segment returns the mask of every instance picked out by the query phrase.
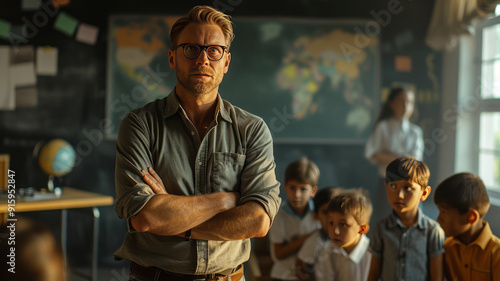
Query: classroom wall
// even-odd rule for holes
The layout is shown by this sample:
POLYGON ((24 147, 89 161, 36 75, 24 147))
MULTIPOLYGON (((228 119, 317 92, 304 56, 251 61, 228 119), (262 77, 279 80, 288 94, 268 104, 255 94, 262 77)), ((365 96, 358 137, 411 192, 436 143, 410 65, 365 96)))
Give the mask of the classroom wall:
MULTIPOLYGON (((386 19, 381 36, 381 54, 380 87, 390 87, 394 81, 413 83, 426 94, 433 95, 436 88, 439 96, 441 85, 441 54, 431 51, 423 42, 433 4, 433 0, 411 1, 381 0, 350 1, 296 0, 283 2, 232 0, 198 1, 122 0, 105 1, 89 0, 72 0, 69 6, 61 9, 82 21, 100 27, 100 32, 97 45, 91 46, 78 42, 52 29, 53 17, 46 26, 40 27, 28 43, 37 46, 51 45, 59 48, 59 74, 55 77, 38 77, 39 105, 35 108, 17 109, 10 112, 0 110, 0 153, 9 153, 11 157, 11 168, 17 172, 17 186, 45 186, 47 178, 39 168, 32 155, 33 149, 38 141, 59 138, 66 139, 74 146, 86 144, 87 149, 81 157, 82 161, 72 172, 60 180, 60 184, 114 196, 115 141, 105 140, 101 121, 105 120, 107 32, 108 16, 114 14, 148 14, 175 15, 184 14, 195 4, 205 4, 217 6, 233 16, 344 19, 373 19, 395 5, 402 11, 386 19), (410 56, 413 62, 412 72, 398 72, 394 70, 394 60, 397 55, 410 56)), ((274 143, 277 178, 282 181, 285 168, 288 163, 305 155, 317 163, 321 171, 319 186, 365 187, 372 194, 378 193, 376 168, 363 158, 363 144, 315 144, 306 142, 299 143, 274 143)), ((432 140, 432 131, 438 126, 441 106, 441 96, 430 101, 419 101, 417 105, 420 114, 417 121, 424 129, 427 141, 425 160, 434 176, 438 170, 439 144, 432 140)), ((126 231, 125 221, 118 219, 112 207, 101 207, 100 256, 100 264, 113 263, 112 254, 120 245, 126 231)), ((90 221, 79 214, 70 212, 69 251, 80 254, 69 263, 88 263, 89 259, 87 244, 91 239, 85 230, 91 226, 90 221)), ((0 11, 0 18, 19 25, 24 24, 23 19, 32 19, 36 12, 22 12, 17 1, 6 1, 0 11)), ((57 231, 59 220, 58 213, 53 211, 28 214, 45 222, 57 231)), ((430 203, 426 203, 423 208, 432 217, 436 217, 436 208, 430 203)), ((436 186, 436 177, 431 177, 431 185, 436 186)), ((0 44, 9 45, 8 41, 0 39, 0 44)))

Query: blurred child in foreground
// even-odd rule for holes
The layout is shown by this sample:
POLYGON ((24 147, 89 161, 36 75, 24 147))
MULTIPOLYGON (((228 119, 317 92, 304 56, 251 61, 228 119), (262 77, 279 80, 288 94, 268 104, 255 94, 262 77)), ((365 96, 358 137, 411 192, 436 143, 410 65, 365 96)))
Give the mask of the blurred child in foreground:
MULTIPOLYGON (((0 252, 7 261, 0 264, 0 280, 19 281, 64 281, 64 260, 62 252, 51 231, 44 225, 24 217, 18 217, 14 224, 15 228, 15 239, 8 240, 11 237, 10 228, 2 227, 0 234, 0 252), (11 258, 7 256, 11 254, 14 249, 14 264, 9 263, 11 258)), ((12 225, 9 221, 7 226, 12 225)))

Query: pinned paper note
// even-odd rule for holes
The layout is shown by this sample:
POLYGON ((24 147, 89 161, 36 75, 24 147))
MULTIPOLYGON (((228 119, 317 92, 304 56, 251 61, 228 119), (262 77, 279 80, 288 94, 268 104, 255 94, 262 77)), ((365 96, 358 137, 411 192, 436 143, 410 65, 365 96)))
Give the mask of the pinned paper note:
POLYGON ((24 87, 35 86, 36 82, 35 67, 34 62, 23 63, 15 64, 10 66, 11 79, 11 83, 16 87, 24 87))
POLYGON ((6 46, 0 46, 0 110, 11 110, 15 109, 15 92, 12 87, 10 81, 10 47, 6 46))
POLYGON ((412 60, 410 56, 396 56, 395 59, 395 69, 396 71, 405 72, 411 72, 412 68, 412 60))
POLYGON ((29 62, 33 62, 34 60, 34 47, 31 45, 23 45, 25 46, 20 46, 15 49, 12 49, 11 54, 10 62, 11 64, 15 64, 29 62))
POLYGON ((2 38, 7 39, 11 30, 11 23, 4 20, 0 19, 0 38, 2 38))
POLYGON ((68 14, 64 12, 60 12, 57 17, 54 24, 54 28, 59 31, 69 36, 73 36, 74 33, 78 25, 78 20, 68 14))
POLYGON ((78 30, 76 36, 76 40, 92 45, 94 45, 96 42, 99 30, 99 28, 97 27, 83 23, 79 25, 78 30))
POLYGON ((39 0, 22 0, 22 10, 28 11, 29 10, 38 10, 38 9, 41 5, 41 1, 39 0))
POLYGON ((57 68, 58 62, 58 49, 54 47, 38 47, 36 51, 36 74, 41 75, 53 76, 57 75, 58 67, 57 68))

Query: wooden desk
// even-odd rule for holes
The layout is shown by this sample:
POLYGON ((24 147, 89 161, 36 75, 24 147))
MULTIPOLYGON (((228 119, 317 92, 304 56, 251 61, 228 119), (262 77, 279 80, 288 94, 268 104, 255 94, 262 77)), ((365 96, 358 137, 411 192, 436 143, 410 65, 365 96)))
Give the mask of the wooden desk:
MULTIPOLYGON (((39 198, 35 197, 16 197, 15 208, 15 212, 23 212, 38 211, 83 208, 102 206, 113 205, 113 197, 96 193, 81 190, 68 187, 63 187, 61 197, 49 196, 45 196, 41 193, 39 198)), ((8 207, 7 198, 0 198, 0 213, 7 213, 8 207)))
MULTIPOLYGON (((68 187, 63 187, 61 196, 57 197, 51 194, 39 194, 39 196, 29 197, 16 197, 15 202, 15 213, 22 212, 42 211, 51 210, 61 210, 61 243, 65 258, 67 255, 67 209, 90 208, 94 220, 93 225, 93 233, 92 262, 91 275, 79 274, 94 281, 97 281, 97 264, 99 217, 100 213, 97 207, 111 205, 113 204, 113 197, 96 193, 81 190, 68 187)), ((0 214, 3 214, 3 223, 7 222, 8 207, 7 198, 0 198, 0 214)))

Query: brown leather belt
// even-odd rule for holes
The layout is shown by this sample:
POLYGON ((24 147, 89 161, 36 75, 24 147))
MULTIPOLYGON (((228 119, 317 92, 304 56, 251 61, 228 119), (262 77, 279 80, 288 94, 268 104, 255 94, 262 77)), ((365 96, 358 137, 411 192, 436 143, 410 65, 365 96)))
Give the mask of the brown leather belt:
POLYGON ((144 267, 134 262, 130 262, 130 267, 131 273, 141 278, 150 280, 154 280, 159 273, 158 281, 196 281, 200 280, 209 281, 236 281, 240 280, 243 276, 244 272, 243 265, 240 265, 237 270, 229 275, 214 274, 202 275, 184 275, 170 272, 162 270, 158 268, 152 267, 144 267))

